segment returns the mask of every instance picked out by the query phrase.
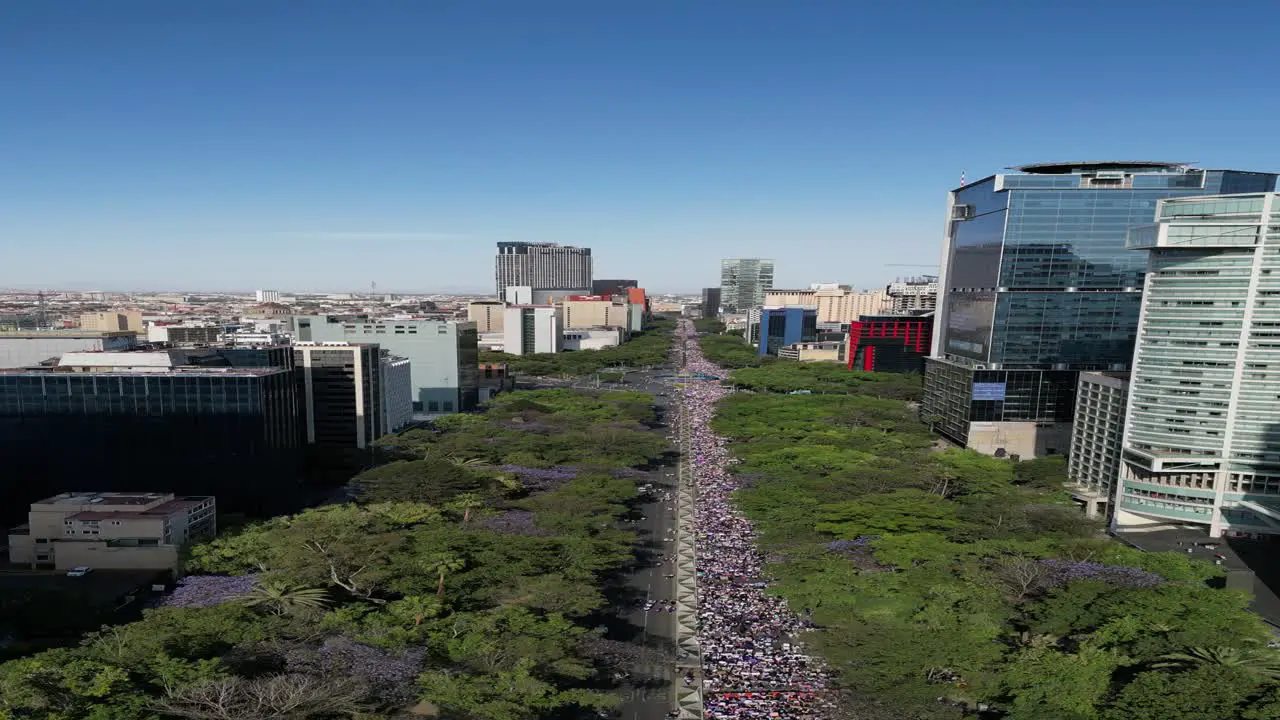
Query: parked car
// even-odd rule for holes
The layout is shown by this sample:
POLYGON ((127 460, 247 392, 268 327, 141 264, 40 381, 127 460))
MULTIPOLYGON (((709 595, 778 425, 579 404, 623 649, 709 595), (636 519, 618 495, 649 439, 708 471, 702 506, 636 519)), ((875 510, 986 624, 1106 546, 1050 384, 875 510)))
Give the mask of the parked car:
POLYGON ((67 577, 82 577, 92 573, 92 568, 87 566, 77 566, 67 571, 67 577))

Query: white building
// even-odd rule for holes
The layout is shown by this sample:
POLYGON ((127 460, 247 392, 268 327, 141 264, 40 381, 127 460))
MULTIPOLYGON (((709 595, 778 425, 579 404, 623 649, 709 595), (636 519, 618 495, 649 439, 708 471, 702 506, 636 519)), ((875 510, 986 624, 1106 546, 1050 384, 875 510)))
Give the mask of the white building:
POLYGON ((620 345, 624 340, 627 333, 626 329, 615 327, 602 327, 598 328, 583 328, 567 329, 563 331, 563 350, 570 351, 597 350, 620 345))
POLYGON ((0 331, 0 369, 31 367, 71 352, 115 351, 129 349, 137 344, 137 333, 129 331, 42 330, 44 331, 16 332, 0 331))
POLYGON ((98 569, 177 570, 181 548, 190 542, 213 536, 216 530, 216 502, 211 496, 177 497, 170 493, 87 492, 83 493, 65 493, 31 504, 27 523, 12 529, 9 535, 9 563, 62 570, 83 566, 98 569))
POLYGON ((408 358, 392 355, 384 352, 380 359, 382 370, 381 374, 383 399, 382 406, 384 417, 384 431, 389 433, 398 431, 410 423, 413 415, 413 387, 411 373, 411 363, 408 358))
POLYGON ((289 337, 281 333, 249 331, 240 330, 235 332, 222 334, 221 341, 238 347, 266 346, 285 345, 289 343, 289 337))
POLYGON ((255 291, 255 300, 259 303, 279 303, 281 298, 280 292, 276 290, 264 290, 260 289, 255 291))
POLYGON ((560 352, 563 348, 563 317, 561 309, 555 306, 525 306, 507 307, 504 319, 504 351, 509 354, 520 355, 560 352))

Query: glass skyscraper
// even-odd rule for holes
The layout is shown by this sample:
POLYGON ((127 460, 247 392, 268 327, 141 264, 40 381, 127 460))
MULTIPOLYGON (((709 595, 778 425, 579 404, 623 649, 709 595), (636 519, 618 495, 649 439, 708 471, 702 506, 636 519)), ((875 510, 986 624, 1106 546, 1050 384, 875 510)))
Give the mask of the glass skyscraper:
POLYGON ((763 304, 765 292, 773 287, 774 273, 774 261, 769 259, 751 258, 733 258, 721 260, 721 270, 720 303, 723 310, 729 313, 737 313, 746 312, 763 304))
POLYGON ((1016 173, 994 175, 950 192, 932 357, 926 363, 924 416, 940 432, 954 441, 983 452, 1031 457, 1068 451, 1078 372, 1082 370, 1124 371, 1132 360, 1147 254, 1125 247, 1129 228, 1152 223, 1158 200, 1185 196, 1270 191, 1275 187, 1276 174, 1198 169, 1175 163, 1119 161, 1039 164, 1015 168, 1016 173))

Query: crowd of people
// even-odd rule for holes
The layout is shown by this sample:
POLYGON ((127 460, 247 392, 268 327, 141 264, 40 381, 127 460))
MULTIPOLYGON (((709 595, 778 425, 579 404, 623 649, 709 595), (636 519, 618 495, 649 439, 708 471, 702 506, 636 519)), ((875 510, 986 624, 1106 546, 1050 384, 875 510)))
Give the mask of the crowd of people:
MULTIPOLYGON (((697 491, 695 518, 697 541, 698 635, 702 656, 702 685, 705 717, 713 720, 816 719, 825 717, 831 708, 826 691, 827 674, 821 660, 808 656, 797 636, 807 624, 780 599, 766 594, 763 556, 754 546, 755 536, 749 521, 732 507, 731 495, 738 485, 729 470, 732 460, 724 439, 713 434, 710 425, 716 402, 727 392, 717 380, 691 380, 684 383, 683 402, 690 428, 694 480, 697 491)), ((691 324, 684 322, 679 332, 684 345, 686 372, 719 377, 723 372, 703 357, 691 324)))

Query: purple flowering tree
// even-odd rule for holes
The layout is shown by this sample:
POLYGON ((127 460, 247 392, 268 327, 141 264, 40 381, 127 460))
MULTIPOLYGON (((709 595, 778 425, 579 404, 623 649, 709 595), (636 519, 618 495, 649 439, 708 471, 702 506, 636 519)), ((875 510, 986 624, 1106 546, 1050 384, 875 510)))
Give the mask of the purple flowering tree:
POLYGON ((195 608, 211 607, 230 601, 253 590, 258 578, 256 574, 238 576, 191 575, 180 580, 175 590, 162 600, 161 607, 195 608))

